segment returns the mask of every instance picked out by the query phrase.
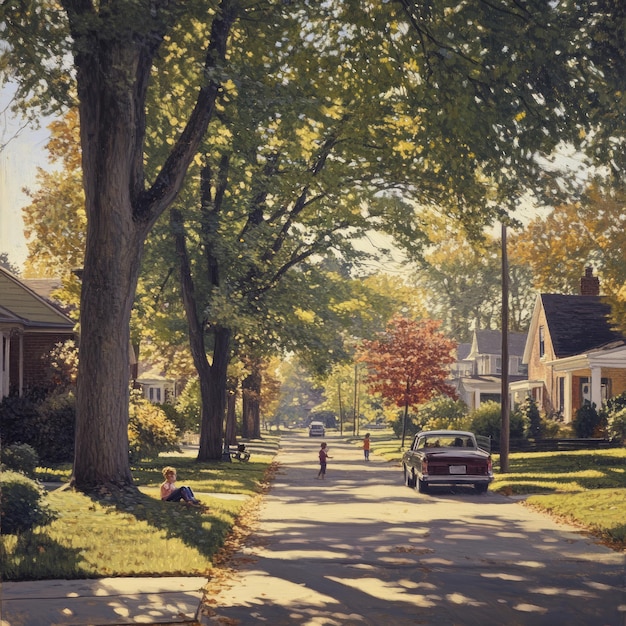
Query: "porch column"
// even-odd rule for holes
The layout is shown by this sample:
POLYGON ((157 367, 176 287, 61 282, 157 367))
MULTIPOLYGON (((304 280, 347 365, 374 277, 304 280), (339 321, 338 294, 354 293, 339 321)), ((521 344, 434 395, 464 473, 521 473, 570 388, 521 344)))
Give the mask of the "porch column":
POLYGON ((571 423, 573 418, 572 397, 572 372, 566 372, 564 379, 564 396, 563 401, 564 413, 563 418, 565 423, 571 423))
POLYGON ((476 390, 474 393, 474 408, 478 408, 480 405, 480 390, 476 390))
POLYGON ((9 387, 9 382, 8 378, 9 374, 9 358, 10 354, 9 352, 10 344, 8 335, 0 333, 0 347, 3 351, 0 355, 0 399, 8 395, 9 387))
POLYGON ((590 382, 591 386, 591 402, 597 406, 595 407, 599 410, 602 405, 601 384, 601 380, 602 368, 599 366, 591 366, 590 370, 591 372, 590 382))

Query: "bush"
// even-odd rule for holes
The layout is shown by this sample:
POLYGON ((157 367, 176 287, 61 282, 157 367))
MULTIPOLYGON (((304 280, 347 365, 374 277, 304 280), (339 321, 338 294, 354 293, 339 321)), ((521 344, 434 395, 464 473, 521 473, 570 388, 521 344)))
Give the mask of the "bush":
POLYGON ((608 415, 607 426, 608 434, 610 438, 622 443, 626 443, 626 407, 620 410, 613 412, 608 415))
POLYGON ((46 462, 53 463, 69 462, 73 460, 75 443, 75 428, 76 416, 75 397, 72 392, 59 392, 50 395, 38 405, 37 412, 35 446, 41 459, 46 462))
POLYGON ((151 459, 157 457, 161 452, 180 451, 176 426, 168 419, 164 411, 158 406, 141 397, 140 393, 132 393, 129 411, 129 425, 128 429, 129 443, 129 450, 132 462, 144 459, 151 459))
MULTIPOLYGON (((409 412, 407 416, 406 425, 406 438, 411 439, 414 435, 422 430, 421 423, 419 423, 417 414, 409 412)), ((404 414, 404 410, 401 410, 396 413, 395 417, 390 419, 389 422, 397 438, 401 438, 402 436, 404 414)))
POLYGON ((3 444, 24 443, 33 447, 42 461, 51 462, 71 461, 73 457, 75 424, 75 402, 73 394, 65 391, 44 396, 35 394, 18 397, 4 398, 0 405, 0 434, 3 444))
POLYGON ((10 445, 16 443, 26 443, 32 446, 36 449, 36 443, 34 440, 36 432, 35 425, 38 416, 37 409, 37 402, 33 399, 27 396, 21 397, 14 396, 4 397, 0 403, 0 436, 3 445, 10 445))
POLYGON ((9 471, 0 473, 0 534, 15 534, 29 530, 34 527, 48 524, 54 519, 54 515, 44 500, 44 491, 36 482, 19 473, 9 471))
POLYGON ((601 437, 605 435, 606 429, 606 416, 596 410, 596 405, 592 403, 586 403, 577 410, 572 424, 575 433, 577 437, 582 438, 601 437))
POLYGON ((531 397, 529 395, 519 407, 518 410, 527 425, 527 436, 531 438, 538 439, 543 437, 541 416, 536 401, 531 397))
POLYGON ((3 448, 0 452, 0 461, 3 467, 9 470, 22 473, 32 477, 39 463, 39 458, 34 448, 27 444, 13 444, 3 448))
POLYGON ((175 406, 177 413, 181 415, 185 425, 184 431, 199 432, 201 417, 201 403, 199 381, 197 378, 188 382, 181 393, 178 397, 175 406))
POLYGON ((451 430, 467 430, 469 426, 468 409, 466 404, 461 400, 455 400, 447 396, 440 396, 419 407, 418 413, 418 421, 421 422, 423 430, 453 429, 451 430))
MULTIPOLYGON (((492 438, 492 440, 499 441, 501 430, 501 405, 497 402, 493 401, 489 401, 482 404, 476 409, 470 413, 470 430, 476 434, 492 438)), ((510 438, 519 439, 523 439, 525 430, 524 417, 518 412, 512 412, 510 416, 509 432, 510 438)))

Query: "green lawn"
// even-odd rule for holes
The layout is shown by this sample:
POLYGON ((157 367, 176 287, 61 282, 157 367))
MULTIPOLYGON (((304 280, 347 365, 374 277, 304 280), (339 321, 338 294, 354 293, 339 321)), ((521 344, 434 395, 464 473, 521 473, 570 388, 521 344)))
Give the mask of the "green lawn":
MULTIPOLYGON (((493 455, 495 478, 489 490, 506 495, 528 495, 525 504, 584 527, 607 543, 619 548, 626 548, 626 447, 595 451, 587 450, 562 452, 514 453, 509 454, 509 470, 506 474, 499 471, 499 455, 493 455)), ((399 462, 402 453, 399 439, 390 430, 371 432, 372 450, 392 462, 399 462)), ((360 446, 362 438, 353 438, 354 445, 360 446)), ((405 445, 410 445, 410 438, 406 438, 405 445)))
MULTIPOLYGON (((278 445, 278 437, 268 437, 261 441, 251 443, 252 457, 249 463, 197 463, 191 457, 163 456, 156 461, 140 463, 132 468, 140 496, 116 502, 92 498, 69 489, 55 489, 48 494, 49 505, 56 511, 56 519, 51 524, 17 536, 9 535, 0 536, 0 581, 64 578, 93 578, 109 576, 127 576, 208 575, 213 560, 239 516, 245 516, 253 496, 259 492, 278 445), (165 503, 159 500, 159 486, 162 481, 161 468, 170 464, 178 468, 178 485, 189 484, 208 510, 189 508, 181 503, 165 503), (224 499, 210 494, 241 494, 242 499, 224 499)), ((71 469, 66 466, 53 470, 41 468, 38 478, 47 481, 68 481, 71 469)))

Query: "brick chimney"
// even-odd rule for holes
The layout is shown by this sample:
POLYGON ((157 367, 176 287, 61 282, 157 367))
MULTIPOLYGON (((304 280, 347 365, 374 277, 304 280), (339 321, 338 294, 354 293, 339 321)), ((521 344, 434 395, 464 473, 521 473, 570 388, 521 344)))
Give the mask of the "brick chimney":
POLYGON ((599 280, 598 277, 593 276, 593 268, 588 266, 585 270, 585 274, 580 280, 580 295, 585 296, 598 296, 600 292, 599 280))

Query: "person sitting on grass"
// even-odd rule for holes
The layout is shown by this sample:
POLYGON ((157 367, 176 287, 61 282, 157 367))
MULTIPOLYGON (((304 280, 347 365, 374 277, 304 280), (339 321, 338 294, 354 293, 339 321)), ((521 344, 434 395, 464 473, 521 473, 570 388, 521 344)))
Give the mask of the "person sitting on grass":
POLYGON ((192 505, 200 505, 200 502, 196 499, 192 490, 189 486, 176 487, 176 469, 170 466, 163 468, 162 473, 165 480, 161 485, 160 489, 161 501, 178 502, 182 500, 186 503, 192 505))

